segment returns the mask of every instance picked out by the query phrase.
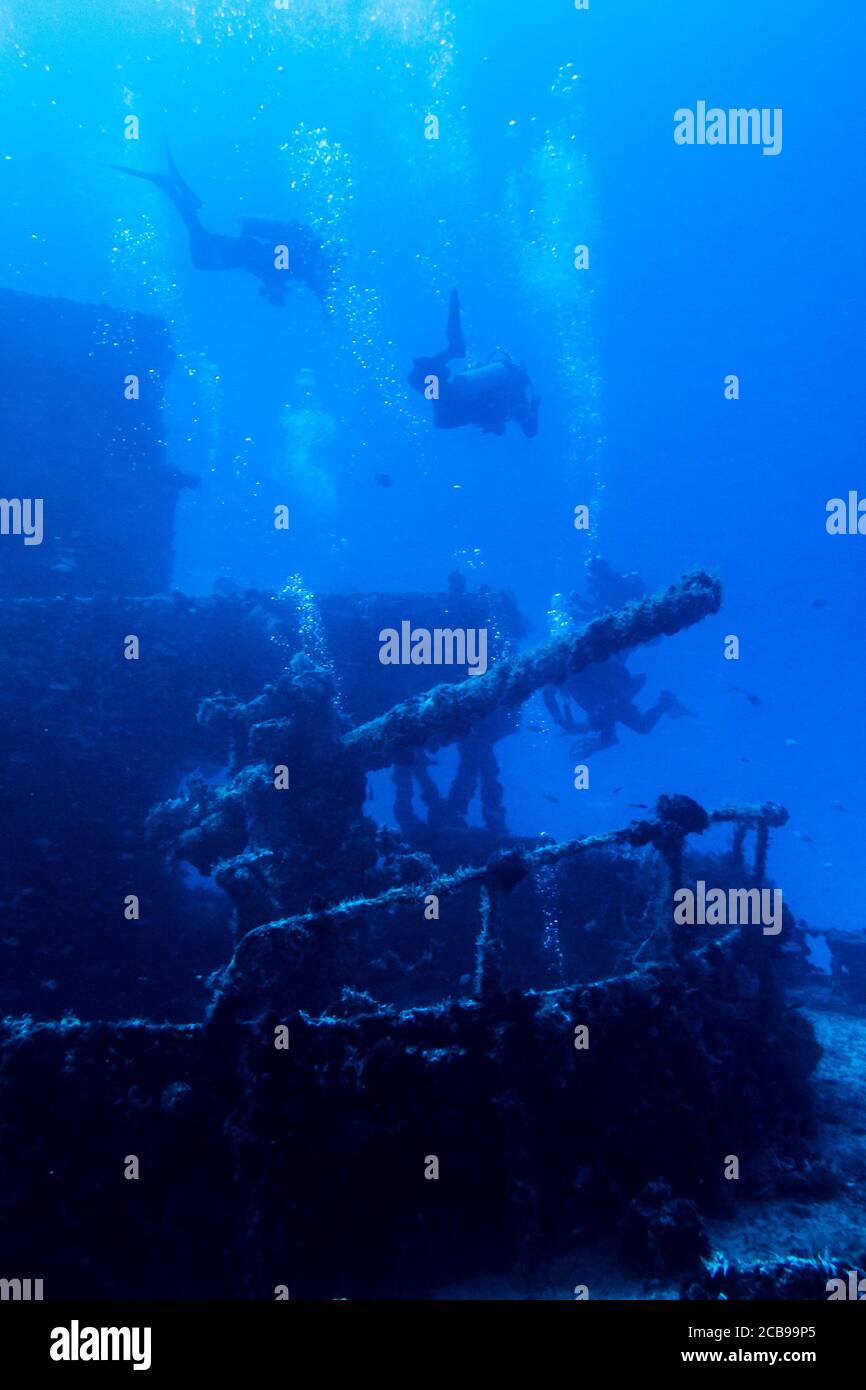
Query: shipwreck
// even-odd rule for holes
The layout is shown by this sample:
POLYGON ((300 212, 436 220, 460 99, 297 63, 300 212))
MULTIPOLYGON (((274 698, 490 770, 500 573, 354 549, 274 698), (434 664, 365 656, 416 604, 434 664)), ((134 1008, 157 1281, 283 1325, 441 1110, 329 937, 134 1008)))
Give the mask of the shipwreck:
MULTIPOLYGON (((151 400, 125 444, 139 452, 126 484, 152 498, 128 591, 107 582, 116 559, 90 544, 91 517, 27 572, 0 612, 9 675, 0 696, 13 754, 2 800, 9 827, 0 859, 4 1023, 0 1027, 0 1189, 8 1266, 38 1272, 48 1298, 274 1298, 429 1296, 469 1278, 507 1270, 532 1275, 567 1257, 577 1273, 585 1243, 605 1235, 650 1274, 683 1279, 687 1297, 716 1297, 726 1280, 710 1268, 702 1218, 762 1191, 791 1160, 808 1170, 815 1122, 811 1077, 821 1052, 809 1020, 786 997, 784 946, 799 940, 790 912, 778 937, 743 928, 698 933, 674 922, 672 893, 701 879, 725 889, 769 889, 768 842, 787 817, 779 805, 705 807, 664 787, 651 814, 591 838, 536 842, 509 834, 494 746, 532 694, 592 665, 699 622, 721 606, 721 583, 703 571, 528 651, 513 598, 453 580, 444 594, 323 596, 315 600, 296 582, 280 593, 167 594, 173 503, 185 481, 167 467, 153 414, 170 357, 159 326, 128 316, 108 335, 103 312, 55 304, 51 326, 59 350, 92 335, 99 369, 119 377, 133 345, 151 344, 151 400), (404 665, 377 676, 377 636, 409 611, 418 625, 490 631, 487 670, 466 677, 404 665), (369 773, 392 769, 398 830, 376 824, 365 809, 369 773), (451 744, 460 750, 457 791, 446 799, 429 774, 428 755, 451 744), (480 786, 484 824, 471 826, 459 812, 480 786), (138 633, 142 660, 124 663, 121 642, 138 633), (729 826, 726 849, 704 849, 704 835, 729 826), (730 1155, 740 1161, 737 1185, 724 1177, 730 1155), (122 911, 130 894, 141 906, 133 922, 122 911)), ((10 312, 35 318, 25 346, 45 335, 52 308, 13 300, 10 312)), ((118 394, 104 473, 129 419, 118 394)), ((128 514, 115 476, 102 505, 128 514)), ((18 493, 40 491, 23 467, 18 493)))

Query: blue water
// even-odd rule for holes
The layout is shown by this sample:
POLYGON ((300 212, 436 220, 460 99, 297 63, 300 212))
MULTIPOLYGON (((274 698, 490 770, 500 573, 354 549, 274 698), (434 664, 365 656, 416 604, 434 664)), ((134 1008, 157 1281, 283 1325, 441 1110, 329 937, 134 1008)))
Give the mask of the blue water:
POLYGON ((862 82, 864 17, 848 4, 739 0, 716 6, 593 2, 585 13, 563 0, 530 6, 482 0, 293 0, 286 12, 270 4, 12 0, 0 21, 4 81, 0 90, 0 284, 15 290, 155 313, 168 322, 179 360, 170 381, 164 429, 171 460, 202 483, 180 499, 174 585, 207 594, 218 580, 277 590, 296 572, 313 592, 441 589, 455 568, 472 584, 513 589, 533 643, 546 638, 552 594, 579 587, 588 553, 663 586, 696 564, 719 572, 725 591, 722 613, 631 658, 649 678, 639 704, 670 688, 694 713, 596 756, 590 791, 575 793, 566 735, 525 730, 500 745, 510 823, 516 833, 582 834, 623 824, 623 802, 653 802, 659 791, 683 791, 707 805, 776 799, 790 808, 791 825, 774 837, 770 869, 796 914, 817 927, 862 927, 862 847, 866 825, 863 630, 865 537, 826 535, 826 500, 864 488, 862 82), (327 308, 301 286, 275 309, 245 274, 194 271, 176 212, 150 185, 109 171, 107 163, 161 171, 166 139, 212 230, 234 232, 241 215, 311 221, 339 253, 336 286, 327 308), (470 356, 505 348, 527 364, 542 401, 539 437, 431 430, 426 404, 404 384, 412 357, 441 347, 448 290, 460 286, 470 356), (698 103, 783 108, 784 149, 774 158, 753 147, 680 147, 673 142, 674 110, 698 103), (291 531, 273 532, 273 506, 291 506, 291 531), (571 525, 577 503, 591 506, 589 535, 571 525), (739 663, 722 659, 728 633, 741 637, 739 663), (590 246, 590 270, 572 268, 575 244, 590 246), (741 399, 724 400, 726 374, 740 376, 741 399), (439 140, 423 138, 428 113, 440 118, 439 140), (123 138, 128 115, 139 118, 139 140, 123 138))

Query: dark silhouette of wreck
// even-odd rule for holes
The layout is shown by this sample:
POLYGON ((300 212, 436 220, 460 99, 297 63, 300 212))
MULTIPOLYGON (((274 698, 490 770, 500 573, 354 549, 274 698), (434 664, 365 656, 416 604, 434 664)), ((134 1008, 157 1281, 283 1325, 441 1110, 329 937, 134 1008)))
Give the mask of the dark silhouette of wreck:
MULTIPOLYGON (((508 596, 460 591, 411 596, 417 621, 447 612, 469 626, 494 608, 509 619, 487 675, 408 689, 393 706, 362 672, 394 596, 327 596, 316 604, 328 660, 310 642, 291 594, 167 595, 173 503, 180 481, 165 464, 156 423, 168 349, 154 321, 6 295, 26 350, 6 365, 29 389, 40 369, 32 354, 47 334, 86 384, 85 401, 102 398, 104 455, 78 457, 79 477, 97 498, 111 471, 112 501, 58 539, 71 563, 59 585, 48 567, 17 562, 18 595, 0 609, 7 675, 0 700, 10 750, 2 792, 3 1024, 0 1028, 0 1194, 8 1269, 38 1271, 48 1297, 272 1298, 281 1284, 295 1297, 423 1296, 473 1275, 540 1269, 584 1240, 624 1227, 624 1256, 686 1283, 690 1297, 716 1297, 720 1276, 708 1267, 700 1214, 730 1210, 725 1156, 739 1154, 744 1170, 737 1197, 757 1191, 781 1155, 810 1161, 811 1075, 820 1054, 810 1024, 785 998, 780 943, 749 928, 691 937, 671 925, 670 891, 703 875, 721 886, 764 885, 769 831, 787 818, 776 805, 706 810, 682 795, 660 795, 655 813, 603 836, 540 845, 483 827, 420 825, 417 842, 376 826, 365 812, 366 774, 469 737, 482 723, 591 663, 694 624, 720 607, 720 584, 703 572, 531 651, 517 649, 518 620, 508 596), (120 434, 124 404, 103 404, 131 358, 150 376, 149 423, 120 434), (151 505, 126 571, 110 537, 93 548, 85 526, 151 505), (719 823, 734 828, 728 852, 702 853, 700 835, 719 823), (124 342, 100 376, 82 345, 124 342), (140 636, 140 660, 126 663, 121 646, 127 633, 140 636), (560 936, 554 955, 541 941, 553 911, 560 936), (126 1156, 139 1156, 140 1179, 123 1181, 126 1156), (275 767, 290 768, 290 790, 274 789, 275 767), (126 895, 140 898, 140 917, 124 918, 126 895), (438 1180, 424 1179, 431 1155, 439 1161, 438 1180)), ((59 467, 72 468, 57 409, 28 415, 16 490, 31 495, 50 434, 59 467)))

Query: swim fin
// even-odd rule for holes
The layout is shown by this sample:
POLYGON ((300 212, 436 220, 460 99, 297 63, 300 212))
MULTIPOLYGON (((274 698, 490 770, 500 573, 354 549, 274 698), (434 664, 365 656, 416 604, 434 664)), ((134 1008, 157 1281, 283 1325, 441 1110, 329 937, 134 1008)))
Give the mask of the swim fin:
POLYGON ((660 692, 659 703, 668 717, 675 719, 686 717, 696 717, 694 712, 683 705, 672 692, 664 690, 660 692))
POLYGON ((174 161, 167 140, 166 142, 166 156, 176 191, 175 200, 178 206, 190 211, 198 211, 203 205, 180 174, 174 161))
POLYGON ((174 199, 174 182, 171 176, 136 170, 115 164, 109 163, 106 167, 131 176, 151 182, 161 189, 168 196, 174 199))
POLYGON ((172 201, 181 213, 193 214, 203 205, 179 174, 167 146, 166 149, 167 156, 171 173, 163 174, 137 170, 111 163, 107 167, 131 176, 153 183, 172 201))

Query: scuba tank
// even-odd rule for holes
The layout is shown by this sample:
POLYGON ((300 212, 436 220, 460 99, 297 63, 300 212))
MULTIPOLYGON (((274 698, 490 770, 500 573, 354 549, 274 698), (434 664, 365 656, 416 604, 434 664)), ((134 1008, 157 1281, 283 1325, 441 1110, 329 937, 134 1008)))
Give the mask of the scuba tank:
POLYGON ((511 405, 525 398, 532 388, 524 366, 515 364, 507 353, 491 354, 485 363, 470 367, 453 379, 452 388, 464 403, 497 399, 511 405))

